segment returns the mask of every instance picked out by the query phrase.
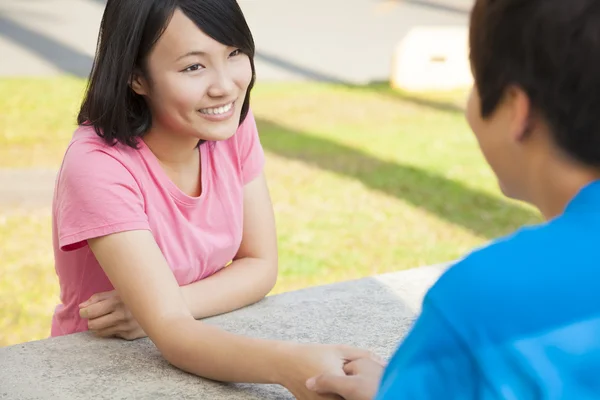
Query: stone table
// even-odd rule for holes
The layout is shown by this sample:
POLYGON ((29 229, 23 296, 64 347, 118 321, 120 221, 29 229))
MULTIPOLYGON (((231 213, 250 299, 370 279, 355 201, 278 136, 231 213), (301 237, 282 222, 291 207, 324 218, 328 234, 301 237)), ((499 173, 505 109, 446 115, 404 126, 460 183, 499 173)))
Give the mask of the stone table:
MULTIPOLYGON (((71 400, 90 399, 133 399, 137 400, 156 399, 288 399, 293 397, 284 388, 274 385, 224 384, 206 380, 183 372, 168 364, 147 338, 130 342, 114 339, 98 339, 87 333, 65 336, 0 348, 0 399, 28 400, 33 399, 71 400)), ((419 310, 423 295, 444 270, 445 265, 418 268, 359 280, 311 288, 269 297, 255 305, 227 314, 204 320, 232 332, 264 338, 293 340, 303 342, 348 344, 369 349, 386 358, 390 356, 409 328, 419 310)))

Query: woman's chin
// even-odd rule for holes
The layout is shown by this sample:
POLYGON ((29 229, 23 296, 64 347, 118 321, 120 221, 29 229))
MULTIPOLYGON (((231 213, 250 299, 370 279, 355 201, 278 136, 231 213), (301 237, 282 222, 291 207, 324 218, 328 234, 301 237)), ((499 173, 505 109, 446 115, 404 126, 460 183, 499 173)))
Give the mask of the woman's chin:
POLYGON ((237 130, 237 123, 234 128, 229 127, 220 129, 205 129, 197 131, 197 137, 202 140, 209 141, 220 141, 227 140, 234 136, 237 130))
POLYGON ((212 141, 220 141, 229 139, 234 135, 239 127, 239 115, 233 115, 226 119, 219 121, 218 120, 214 121, 206 119, 199 121, 194 128, 194 131, 197 132, 197 136, 203 140, 212 141))

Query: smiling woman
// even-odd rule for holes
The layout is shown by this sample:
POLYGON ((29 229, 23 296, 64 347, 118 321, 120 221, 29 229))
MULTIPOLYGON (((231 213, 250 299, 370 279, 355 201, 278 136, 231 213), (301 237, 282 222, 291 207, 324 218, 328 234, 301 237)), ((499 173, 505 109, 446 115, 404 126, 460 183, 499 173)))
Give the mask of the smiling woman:
POLYGON ((230 137, 239 123, 243 122, 249 110, 249 97, 255 79, 253 38, 239 7, 230 2, 172 1, 127 1, 117 5, 108 4, 101 27, 99 45, 90 80, 89 89, 78 119, 79 124, 92 125, 98 134, 109 142, 116 140, 135 147, 137 138, 144 136, 146 141, 151 132, 167 131, 191 139, 218 140, 230 137), (221 114, 220 107, 230 106, 229 114, 219 115, 218 121, 228 123, 212 124, 215 120, 198 116, 221 114))
POLYGON ((148 335, 171 364, 198 375, 221 381, 280 383, 302 398, 319 398, 305 389, 304 380, 325 370, 340 374, 345 360, 369 355, 359 350, 336 346, 315 346, 257 340, 233 335, 196 320, 229 311, 260 301, 272 288, 277 277, 277 247, 273 211, 263 171, 264 155, 248 100, 254 81, 254 41, 236 0, 109 0, 103 17, 98 48, 88 88, 78 119, 79 125, 67 149, 56 184, 53 209, 53 232, 56 269, 61 287, 61 303, 55 310, 52 327, 53 337, 92 329, 98 336, 132 339, 148 335))

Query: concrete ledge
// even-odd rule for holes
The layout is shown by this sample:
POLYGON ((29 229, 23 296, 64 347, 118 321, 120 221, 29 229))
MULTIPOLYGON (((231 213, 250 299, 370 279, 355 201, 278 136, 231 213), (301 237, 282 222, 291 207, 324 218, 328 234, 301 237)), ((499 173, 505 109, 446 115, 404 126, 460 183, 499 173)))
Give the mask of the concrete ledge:
POLYGON ((473 81, 469 59, 468 28, 463 26, 419 26, 410 30, 396 48, 393 57, 390 81, 393 88, 409 91, 446 90, 471 87, 473 81))
MULTIPOLYGON (((212 382, 180 371, 168 364, 149 340, 145 339, 132 342, 117 340, 98 339, 87 333, 83 333, 0 348, 0 399, 17 399, 21 400, 46 399, 56 400, 103 399, 281 399, 292 398, 288 392, 279 386, 238 384, 230 385, 212 382)), ((370 349, 384 357, 389 357, 412 323, 419 308, 423 295, 445 269, 445 265, 420 268, 353 281, 312 288, 270 297, 255 305, 232 313, 204 320, 233 332, 256 337, 324 343, 342 343, 370 349)))

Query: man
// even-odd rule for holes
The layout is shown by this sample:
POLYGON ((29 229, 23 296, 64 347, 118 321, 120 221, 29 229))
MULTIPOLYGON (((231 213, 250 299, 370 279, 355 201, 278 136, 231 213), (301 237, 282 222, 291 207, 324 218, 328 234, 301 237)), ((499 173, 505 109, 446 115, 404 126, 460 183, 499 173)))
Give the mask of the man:
POLYGON ((484 155, 497 177, 504 195, 535 205, 547 220, 544 224, 524 228, 471 254, 448 270, 425 296, 421 315, 385 370, 372 360, 360 359, 346 364, 346 377, 323 375, 309 380, 306 386, 320 393, 336 393, 348 400, 377 399, 583 399, 600 398, 600 0, 476 0, 471 16, 470 35, 471 61, 475 82, 468 104, 466 116, 484 155))

